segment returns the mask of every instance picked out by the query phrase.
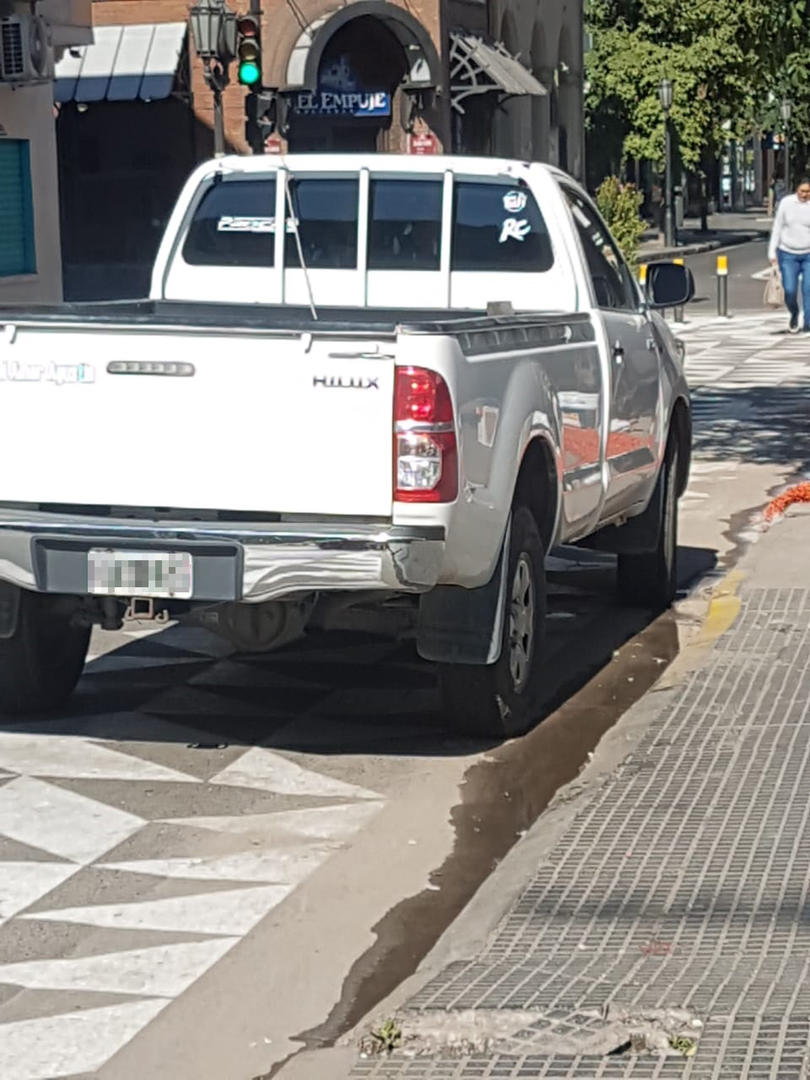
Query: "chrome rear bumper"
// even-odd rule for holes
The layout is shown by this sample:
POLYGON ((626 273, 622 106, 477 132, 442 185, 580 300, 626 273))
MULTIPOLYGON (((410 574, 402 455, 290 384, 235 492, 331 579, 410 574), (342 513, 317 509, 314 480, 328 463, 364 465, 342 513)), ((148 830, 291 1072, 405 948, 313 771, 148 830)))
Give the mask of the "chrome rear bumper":
POLYGON ((137 549, 161 551, 191 551, 195 563, 193 601, 267 601, 302 592, 373 590, 423 592, 437 584, 444 555, 445 534, 442 526, 400 526, 345 522, 278 524, 255 522, 160 521, 23 511, 1 508, 0 513, 0 579, 30 590, 88 595, 87 554, 90 548, 137 549))

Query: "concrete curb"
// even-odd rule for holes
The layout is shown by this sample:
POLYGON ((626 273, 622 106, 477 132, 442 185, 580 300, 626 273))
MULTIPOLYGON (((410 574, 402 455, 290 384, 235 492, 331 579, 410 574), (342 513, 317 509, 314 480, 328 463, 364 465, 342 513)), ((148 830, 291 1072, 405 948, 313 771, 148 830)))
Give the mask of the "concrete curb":
POLYGON ((689 256, 729 247, 742 245, 764 237, 766 232, 753 232, 734 234, 724 237, 671 248, 662 248, 640 249, 638 257, 640 262, 689 256))

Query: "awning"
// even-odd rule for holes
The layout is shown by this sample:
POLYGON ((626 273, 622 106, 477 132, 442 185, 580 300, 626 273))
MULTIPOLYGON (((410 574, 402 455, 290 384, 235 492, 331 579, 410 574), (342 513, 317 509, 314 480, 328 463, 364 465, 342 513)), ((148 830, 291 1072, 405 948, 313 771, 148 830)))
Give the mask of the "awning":
POLYGON ((103 101, 162 100, 171 94, 186 35, 187 23, 176 23, 97 27, 94 31, 94 45, 67 50, 55 69, 55 101, 62 103, 73 100, 84 103, 103 101))
POLYGON ((547 94, 547 90, 523 64, 500 44, 487 44, 482 38, 458 31, 451 33, 450 68, 451 102, 458 111, 463 113, 462 100, 471 95, 495 91, 502 96, 514 96, 525 95, 542 96, 547 94))

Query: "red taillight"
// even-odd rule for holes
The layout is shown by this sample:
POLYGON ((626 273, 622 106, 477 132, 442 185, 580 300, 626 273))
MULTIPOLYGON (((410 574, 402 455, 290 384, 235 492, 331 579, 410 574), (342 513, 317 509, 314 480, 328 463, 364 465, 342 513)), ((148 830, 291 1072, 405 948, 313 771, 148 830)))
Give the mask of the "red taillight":
POLYGON ((394 500, 402 502, 453 502, 457 496, 458 488, 457 446, 452 402, 447 384, 439 374, 430 370, 412 367, 398 367, 396 373, 394 420, 394 500))
POLYGON ((395 421, 399 423, 412 422, 422 424, 453 424, 453 409, 448 388, 442 377, 435 372, 424 369, 409 367, 396 368, 395 413, 395 421))

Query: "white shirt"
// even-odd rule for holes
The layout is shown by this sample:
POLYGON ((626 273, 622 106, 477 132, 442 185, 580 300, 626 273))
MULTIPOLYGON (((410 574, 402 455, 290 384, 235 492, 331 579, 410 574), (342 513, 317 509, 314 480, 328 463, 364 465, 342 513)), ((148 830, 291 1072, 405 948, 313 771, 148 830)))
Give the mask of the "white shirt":
POLYGON ((795 193, 783 198, 779 204, 771 235, 769 247, 769 259, 776 258, 778 249, 792 254, 810 254, 810 200, 803 203, 795 193))

